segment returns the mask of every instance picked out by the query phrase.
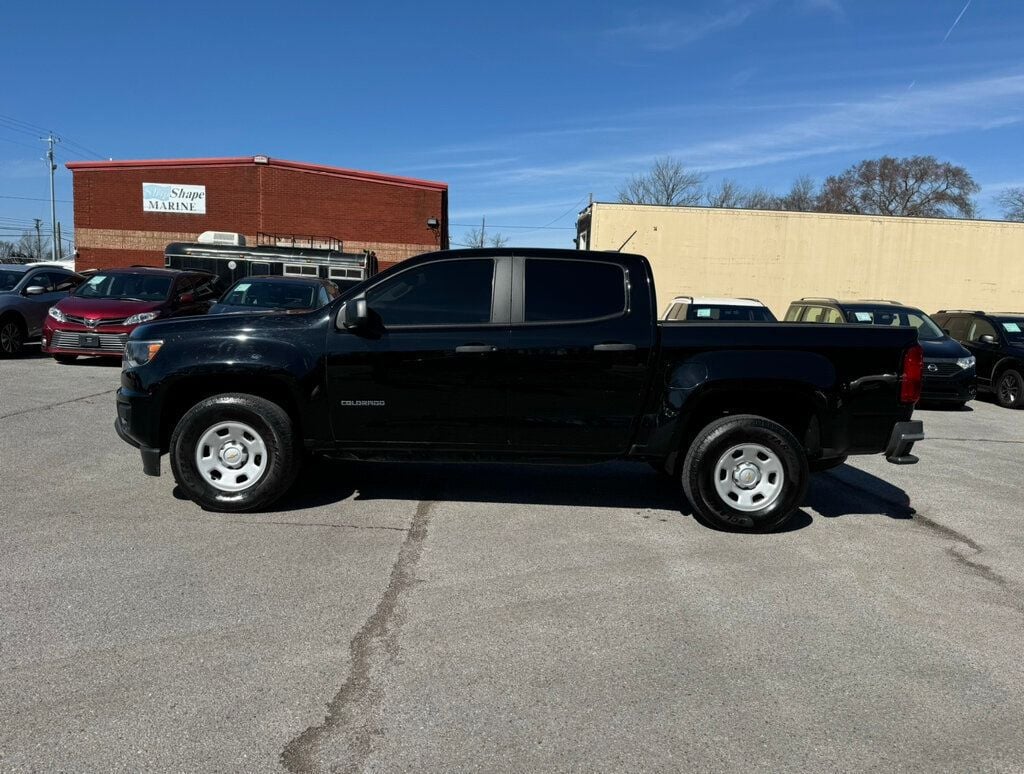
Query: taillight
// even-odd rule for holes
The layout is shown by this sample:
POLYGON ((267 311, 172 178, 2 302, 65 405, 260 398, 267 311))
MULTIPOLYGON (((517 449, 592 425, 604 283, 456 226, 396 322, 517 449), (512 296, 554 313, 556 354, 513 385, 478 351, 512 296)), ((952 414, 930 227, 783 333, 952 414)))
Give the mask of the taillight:
POLYGON ((900 401, 907 404, 915 404, 920 400, 922 388, 923 368, 923 350, 919 343, 905 350, 903 358, 900 393, 900 401))

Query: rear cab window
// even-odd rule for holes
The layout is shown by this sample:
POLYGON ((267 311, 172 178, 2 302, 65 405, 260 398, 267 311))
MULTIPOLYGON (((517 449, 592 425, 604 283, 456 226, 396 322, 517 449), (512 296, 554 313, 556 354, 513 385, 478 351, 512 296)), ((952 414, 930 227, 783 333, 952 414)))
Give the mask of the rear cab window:
POLYGON ((626 275, 624 267, 619 264, 585 260, 568 260, 537 258, 527 258, 525 262, 525 286, 524 323, 562 322, 580 322, 602 320, 624 315, 627 309, 626 275))

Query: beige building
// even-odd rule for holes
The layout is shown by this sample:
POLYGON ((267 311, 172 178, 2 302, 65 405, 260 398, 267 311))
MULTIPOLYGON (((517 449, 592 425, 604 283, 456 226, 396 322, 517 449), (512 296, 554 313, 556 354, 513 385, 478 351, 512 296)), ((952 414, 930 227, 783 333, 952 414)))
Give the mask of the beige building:
POLYGON ((707 208, 593 203, 578 217, 577 242, 579 249, 616 250, 647 255, 654 269, 660 312, 674 295, 743 296, 760 298, 781 318, 792 300, 805 296, 828 296, 844 299, 893 299, 933 312, 941 308, 964 308, 1003 311, 1024 311, 1024 223, 949 219, 908 218, 707 208))

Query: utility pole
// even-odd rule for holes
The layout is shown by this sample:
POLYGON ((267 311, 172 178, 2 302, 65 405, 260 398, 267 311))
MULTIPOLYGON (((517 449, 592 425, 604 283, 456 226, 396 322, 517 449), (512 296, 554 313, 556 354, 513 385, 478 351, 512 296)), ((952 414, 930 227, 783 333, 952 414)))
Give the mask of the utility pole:
POLYGON ((486 218, 482 215, 482 222, 480 234, 480 242, 479 247, 486 247, 485 228, 486 218))
POLYGON ((56 224, 56 238, 58 246, 58 259, 63 261, 63 246, 61 236, 61 226, 58 221, 56 224))
POLYGON ((53 262, 57 261, 58 242, 55 203, 54 180, 54 174, 57 168, 54 162, 54 144, 59 141, 51 131, 44 140, 48 142, 47 160, 49 168, 50 186, 51 220, 51 253, 53 262))
POLYGON ((41 260, 41 225, 42 221, 38 218, 35 218, 34 221, 37 238, 36 260, 41 260))

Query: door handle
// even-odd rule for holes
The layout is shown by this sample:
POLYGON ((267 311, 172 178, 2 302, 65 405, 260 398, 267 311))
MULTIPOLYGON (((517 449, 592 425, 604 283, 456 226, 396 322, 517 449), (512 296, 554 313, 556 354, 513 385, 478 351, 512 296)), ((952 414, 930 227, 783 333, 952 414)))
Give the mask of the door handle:
POLYGON ((598 352, 611 351, 615 352, 626 351, 636 351, 636 345, 630 343, 610 342, 605 343, 597 344, 593 346, 593 350, 598 352))
POLYGON ((497 351, 497 347, 491 345, 481 344, 468 344, 455 347, 455 352, 460 354, 467 353, 488 353, 497 351))

